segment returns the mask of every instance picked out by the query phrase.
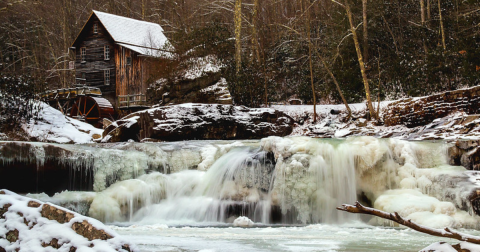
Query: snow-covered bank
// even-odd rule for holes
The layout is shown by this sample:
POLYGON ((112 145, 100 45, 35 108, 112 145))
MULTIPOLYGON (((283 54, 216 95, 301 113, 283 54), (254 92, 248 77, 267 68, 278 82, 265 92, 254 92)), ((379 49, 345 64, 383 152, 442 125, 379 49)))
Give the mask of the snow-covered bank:
POLYGON ((32 138, 37 141, 59 143, 76 143, 81 144, 93 142, 93 138, 101 138, 103 131, 102 129, 98 129, 87 123, 65 116, 58 110, 53 108, 47 104, 39 101, 38 112, 38 116, 36 119, 32 119, 28 122, 22 124, 22 129, 32 138))
MULTIPOLYGON (((34 118, 27 121, 21 118, 16 118, 20 123, 20 128, 12 129, 8 132, 0 132, 0 141, 12 140, 11 135, 20 135, 23 140, 42 142, 59 143, 72 143, 79 144, 92 143, 95 139, 99 139, 102 137, 103 129, 99 129, 89 124, 69 117, 64 115, 58 110, 43 102, 35 102, 33 114, 35 114, 34 118)), ((18 140, 14 136, 13 140, 18 140)))
MULTIPOLYGON (((345 121, 347 114, 344 104, 334 105, 317 105, 317 123, 313 123, 313 105, 275 105, 271 107, 283 112, 293 118, 296 122, 291 136, 307 136, 325 138, 342 138, 354 136, 371 136, 383 138, 391 138, 409 140, 447 140, 480 139, 480 115, 470 115, 464 112, 455 112, 444 117, 436 119, 426 125, 414 127, 408 127, 404 125, 388 126, 379 124, 375 121, 368 121, 365 119, 366 111, 366 105, 362 103, 356 104, 349 104, 353 114, 352 120, 345 121)), ((380 102, 381 114, 383 115, 385 109, 391 101, 380 102)), ((376 102, 373 107, 377 107, 376 102)))
POLYGON ((0 251, 59 251, 66 252, 71 251, 128 252, 137 251, 136 247, 100 222, 92 218, 86 217, 58 206, 52 204, 48 204, 21 196, 7 190, 0 190, 0 239, 0 251))

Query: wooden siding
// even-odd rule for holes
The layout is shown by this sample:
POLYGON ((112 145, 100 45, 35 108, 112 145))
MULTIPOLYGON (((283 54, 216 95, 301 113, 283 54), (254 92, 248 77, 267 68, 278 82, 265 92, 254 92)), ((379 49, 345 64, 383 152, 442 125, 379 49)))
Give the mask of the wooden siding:
POLYGON ((116 67, 116 92, 117 96, 129 95, 138 94, 145 94, 145 88, 143 79, 142 68, 142 59, 137 53, 130 50, 119 45, 115 45, 115 53, 114 55, 116 67), (131 57, 130 64, 127 64, 127 57, 131 57))
POLYGON ((116 93, 115 95, 116 85, 115 81, 116 77, 115 74, 116 72, 115 61, 112 56, 114 55, 114 42, 106 30, 96 16, 92 14, 92 18, 87 22, 80 35, 79 43, 75 45, 76 49, 76 58, 75 63, 76 73, 75 75, 77 84, 84 84, 88 86, 100 88, 103 94, 108 100, 114 104, 116 93), (105 69, 110 69, 110 85, 105 85, 104 73, 105 69), (110 56, 109 60, 104 60, 104 49, 107 44, 109 46, 110 56), (86 48, 86 58, 84 62, 82 62, 81 51, 82 46, 86 48), (98 32, 94 34, 93 27, 94 23, 98 24, 98 32), (85 80, 81 80, 84 73, 85 75, 85 80))

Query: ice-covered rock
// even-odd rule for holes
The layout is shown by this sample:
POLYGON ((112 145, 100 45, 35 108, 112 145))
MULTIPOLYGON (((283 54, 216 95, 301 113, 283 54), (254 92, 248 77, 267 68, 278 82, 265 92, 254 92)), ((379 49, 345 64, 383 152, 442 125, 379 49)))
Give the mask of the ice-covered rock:
POLYGON ((254 225, 254 222, 248 218, 243 216, 241 216, 234 220, 233 225, 236 227, 250 227, 254 225))
POLYGON ((480 251, 480 245, 470 243, 466 242, 462 242, 458 244, 454 245, 451 245, 445 242, 439 242, 432 244, 425 248, 419 251, 422 252, 455 252, 459 251, 464 252, 471 252, 480 251))
POLYGON ((130 139, 139 140, 147 138, 166 141, 192 140, 235 139, 258 139, 269 136, 284 136, 289 135, 292 131, 294 122, 291 118, 282 112, 273 109, 265 108, 249 108, 242 106, 238 106, 214 104, 187 104, 159 107, 137 112, 117 121, 107 128, 104 133, 104 142, 122 142, 130 139))
POLYGON ((7 190, 0 190, 0 238, 0 251, 52 251, 47 249, 51 247, 60 251, 96 251, 109 252, 107 251, 130 252, 137 251, 135 246, 121 237, 102 223, 92 218, 86 217, 58 206, 45 203, 25 197, 16 194, 7 190))

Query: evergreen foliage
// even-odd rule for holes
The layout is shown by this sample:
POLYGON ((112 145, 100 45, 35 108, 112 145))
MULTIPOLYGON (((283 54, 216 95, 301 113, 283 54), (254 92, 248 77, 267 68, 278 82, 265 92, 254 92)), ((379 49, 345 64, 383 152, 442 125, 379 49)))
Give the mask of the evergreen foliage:
POLYGON ((34 98, 36 98, 35 86, 35 81, 30 77, 24 76, 0 75, 0 131, 5 130, 5 131, 13 129, 16 127, 20 126, 20 120, 29 120, 35 117, 36 113, 34 98))

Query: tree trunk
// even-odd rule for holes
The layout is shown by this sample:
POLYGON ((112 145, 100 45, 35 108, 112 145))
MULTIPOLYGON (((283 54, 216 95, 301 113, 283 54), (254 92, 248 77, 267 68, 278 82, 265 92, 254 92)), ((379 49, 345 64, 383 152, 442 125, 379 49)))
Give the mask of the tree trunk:
POLYGON ((367 0, 362 0, 362 4, 363 22, 363 53, 364 61, 367 65, 368 63, 368 34, 367 15, 367 0))
POLYGON ((431 3, 430 1, 432 0, 426 0, 427 2, 427 21, 430 21, 431 19, 431 3))
POLYGON ((480 237, 460 233, 456 231, 452 230, 448 228, 443 229, 436 229, 420 225, 410 220, 406 220, 401 217, 397 212, 393 213, 384 212, 377 209, 366 207, 362 205, 357 201, 355 205, 344 204, 340 207, 337 207, 337 210, 344 211, 351 213, 358 213, 371 215, 379 217, 385 219, 390 220, 420 232, 434 236, 450 238, 468 242, 476 244, 480 244, 480 237))
POLYGON ((442 42, 443 50, 446 50, 445 38, 445 34, 443 22, 442 15, 441 5, 441 1, 439 0, 438 1, 439 18, 441 31, 442 42))
POLYGON ((235 32, 235 42, 236 40, 235 47, 235 51, 236 71, 237 75, 239 74, 241 67, 242 60, 241 57, 241 40, 242 20, 242 16, 241 18, 242 10, 242 5, 241 0, 235 0, 234 18, 235 32))
POLYGON ((258 41, 257 22, 258 16, 259 0, 254 0, 253 12, 252 17, 252 32, 251 45, 252 57, 252 61, 258 63, 260 60, 260 55, 258 45, 258 41))
POLYGON ((421 15, 421 19, 422 27, 425 23, 425 7, 424 0, 420 0, 421 15))
POLYGON ((378 95, 377 102, 378 102, 377 107, 377 111, 376 113, 379 120, 380 117, 380 104, 381 100, 380 96, 381 78, 380 60, 381 56, 380 55, 380 51, 377 47, 378 53, 378 80, 377 97, 378 95))
MULTIPOLYGON (((424 0, 420 0, 421 18, 421 23, 422 27, 425 27, 425 21, 426 23, 425 16, 425 5, 424 0)), ((426 40, 425 35, 423 30, 422 35, 422 42, 424 49, 425 55, 425 59, 427 56, 428 52, 428 48, 426 42, 426 40)))
POLYGON ((350 28, 352 33, 359 64, 364 85, 365 89, 367 102, 367 106, 369 110, 371 118, 377 118, 372 104, 371 97, 371 93, 370 93, 368 77, 367 77, 364 63, 356 29, 353 23, 353 18, 352 14, 348 0, 345 0, 345 6, 347 14, 349 20, 350 28))
POLYGON ((310 28, 311 30, 310 23, 310 8, 306 5, 305 4, 306 20, 306 24, 307 38, 309 50, 309 63, 310 77, 312 92, 313 96, 314 116, 314 121, 312 122, 316 123, 317 119, 316 108, 316 93, 314 84, 313 69, 312 55, 313 45, 311 39, 311 33, 310 28))

